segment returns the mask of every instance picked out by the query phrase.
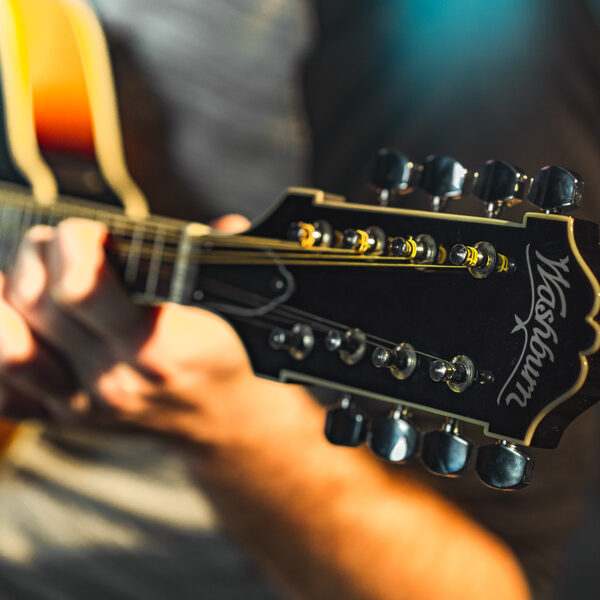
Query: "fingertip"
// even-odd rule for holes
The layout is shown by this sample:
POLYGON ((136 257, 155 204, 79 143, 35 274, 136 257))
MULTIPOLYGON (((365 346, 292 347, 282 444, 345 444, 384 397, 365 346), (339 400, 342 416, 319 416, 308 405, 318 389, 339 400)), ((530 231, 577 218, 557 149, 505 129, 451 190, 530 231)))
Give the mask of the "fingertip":
POLYGON ((56 227, 57 235, 63 239, 63 243, 68 243, 71 241, 77 243, 83 240, 87 241, 96 240, 103 243, 108 235, 108 229, 106 225, 100 222, 76 217, 72 217, 60 221, 56 227))
POLYGON ((238 214, 229 214, 218 218, 211 223, 211 226, 215 229, 229 233, 238 233, 247 230, 250 225, 250 221, 242 215, 238 214))
POLYGON ((104 248, 108 235, 108 230, 104 224, 83 219, 72 218, 61 222, 57 227, 56 243, 53 247, 49 265, 52 282, 52 296, 54 300, 63 305, 73 305, 85 301, 93 292, 97 285, 105 266, 104 248))

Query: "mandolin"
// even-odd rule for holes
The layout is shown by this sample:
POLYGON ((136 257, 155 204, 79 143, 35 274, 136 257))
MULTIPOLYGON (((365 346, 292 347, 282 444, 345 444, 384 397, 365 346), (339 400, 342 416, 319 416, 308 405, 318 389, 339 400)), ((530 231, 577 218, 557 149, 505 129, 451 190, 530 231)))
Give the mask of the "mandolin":
MULTIPOLYGON (((25 28, 16 27, 0 41, 5 135, 0 141, 3 183, 0 189, 0 267, 8 270, 21 237, 34 224, 52 225, 72 215, 102 221, 110 230, 109 258, 134 301, 150 305, 169 301, 214 311, 229 322, 242 340, 256 375, 270 379, 328 387, 341 392, 340 403, 329 411, 324 432, 331 443, 353 447, 366 442, 377 456, 399 464, 419 456, 430 472, 454 478, 473 465, 484 484, 507 491, 528 485, 534 464, 525 447, 555 448, 568 424, 597 400, 593 384, 600 329, 595 320, 600 306, 598 226, 564 214, 581 205, 583 182, 578 173, 550 165, 531 177, 506 161, 489 161, 473 172, 448 156, 431 156, 419 164, 392 150, 382 150, 375 161, 372 183, 377 190, 377 204, 357 204, 319 190, 293 187, 242 235, 223 234, 201 224, 148 215, 143 196, 127 173, 118 139, 118 123, 109 74, 105 41, 89 7, 80 2, 56 2, 81 54, 95 155, 106 182, 123 202, 126 210, 60 194, 38 146, 39 133, 33 125, 35 80, 14 77, 16 56, 23 65, 33 57, 25 42, 25 28), (461 216, 450 213, 452 200, 468 194, 481 199, 484 216, 461 216), (398 198, 417 189, 431 196, 431 210, 408 210, 393 206, 398 198), (444 423, 440 429, 421 434, 410 418, 417 410, 441 416, 444 423), (491 442, 476 449, 460 432, 461 421, 480 425, 491 442), (502 218, 504 207, 527 201, 539 209, 516 223, 502 218), (383 406, 382 415, 370 420, 359 399, 370 398, 383 406)), ((6 2, 2 23, 21 23, 27 2, 6 2)))

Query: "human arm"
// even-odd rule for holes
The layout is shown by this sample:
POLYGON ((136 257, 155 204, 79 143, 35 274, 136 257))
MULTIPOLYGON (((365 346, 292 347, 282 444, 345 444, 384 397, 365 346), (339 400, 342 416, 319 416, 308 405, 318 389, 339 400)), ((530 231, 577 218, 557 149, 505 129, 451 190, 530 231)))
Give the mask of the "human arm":
POLYGON ((504 543, 402 470, 390 470, 363 451, 351 452, 327 445, 322 434, 323 413, 302 387, 286 386, 253 377, 243 349, 232 330, 219 318, 205 311, 169 305, 154 311, 131 305, 104 260, 103 246, 106 232, 97 224, 67 221, 56 229, 36 228, 29 235, 6 287, 0 313, 0 353, 3 362, 2 377, 7 399, 19 397, 23 403, 38 388, 43 391, 48 411, 59 417, 131 424, 174 437, 183 447, 192 469, 214 501, 224 526, 252 551, 258 560, 296 597, 314 599, 338 597, 378 599, 395 598, 527 598, 526 585, 518 563, 504 543))

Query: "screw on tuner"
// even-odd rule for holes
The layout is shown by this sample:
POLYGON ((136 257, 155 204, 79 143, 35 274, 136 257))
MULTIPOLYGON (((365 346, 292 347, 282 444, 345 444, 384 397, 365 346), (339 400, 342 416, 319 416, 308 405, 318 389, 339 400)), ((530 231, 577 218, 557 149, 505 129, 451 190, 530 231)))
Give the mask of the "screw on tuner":
POLYGON ((276 326, 270 331, 268 341, 272 349, 277 350, 287 350, 292 358, 296 360, 303 360, 310 354, 314 346, 314 334, 311 327, 305 324, 297 323, 288 331, 276 326))
POLYGON ((433 238, 427 234, 420 234, 415 237, 410 236, 406 238, 397 236, 391 239, 389 243, 389 255, 409 259, 416 263, 429 264, 434 263, 441 264, 445 262, 447 254, 443 246, 438 246, 433 238))
POLYGON ((430 379, 435 382, 444 382, 453 391, 459 393, 463 392, 475 383, 482 385, 493 383, 494 377, 491 371, 484 369, 477 369, 472 359, 465 355, 457 355, 450 362, 443 359, 434 359, 430 362, 429 371, 430 379))
POLYGON ((371 358, 373 365, 377 368, 387 367, 393 376, 401 380, 408 378, 413 374, 417 366, 418 362, 417 354, 414 348, 409 344, 404 342, 390 349, 380 346, 376 346, 372 354, 371 358))
POLYGON ((363 357, 366 350, 367 342, 365 334, 358 329, 350 329, 342 332, 332 329, 327 332, 324 343, 326 349, 330 352, 338 352, 342 361, 349 365, 357 364, 363 357))
POLYGON ((511 273, 515 271, 516 267, 515 262, 503 254, 497 252, 492 244, 484 240, 473 245, 456 244, 452 248, 449 255, 449 259, 452 264, 456 266, 466 266, 471 274, 476 278, 482 279, 487 277, 492 273, 511 273))
POLYGON ((347 229, 342 232, 341 235, 337 232, 338 245, 346 249, 353 250, 360 254, 369 253, 380 253, 384 250, 386 238, 385 233, 378 227, 371 226, 364 229, 347 229))
POLYGON ((304 248, 311 248, 315 246, 330 246, 332 242, 333 231, 330 224, 324 220, 318 220, 313 223, 300 221, 291 223, 287 235, 288 239, 292 241, 296 241, 304 248))

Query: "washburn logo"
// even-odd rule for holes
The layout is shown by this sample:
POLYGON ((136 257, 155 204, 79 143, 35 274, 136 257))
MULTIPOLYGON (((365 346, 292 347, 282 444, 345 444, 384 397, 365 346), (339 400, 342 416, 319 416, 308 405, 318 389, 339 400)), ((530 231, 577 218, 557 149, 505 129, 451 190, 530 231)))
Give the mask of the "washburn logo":
POLYGON ((536 387, 541 370, 547 362, 553 363, 555 359, 553 348, 559 343, 558 335, 553 325, 558 317, 563 319, 567 317, 567 308, 565 290, 571 287, 565 276, 569 271, 568 256, 558 260, 552 260, 535 251, 536 263, 533 267, 529 243, 526 249, 527 264, 531 286, 531 308, 526 320, 521 319, 517 314, 514 315, 515 325, 510 334, 522 332, 524 336, 522 352, 514 369, 502 389, 497 399, 498 405, 503 401, 508 405, 514 402, 522 407, 526 407, 536 387), (534 280, 538 280, 537 287, 534 280))

